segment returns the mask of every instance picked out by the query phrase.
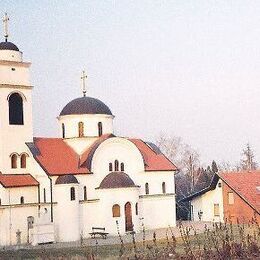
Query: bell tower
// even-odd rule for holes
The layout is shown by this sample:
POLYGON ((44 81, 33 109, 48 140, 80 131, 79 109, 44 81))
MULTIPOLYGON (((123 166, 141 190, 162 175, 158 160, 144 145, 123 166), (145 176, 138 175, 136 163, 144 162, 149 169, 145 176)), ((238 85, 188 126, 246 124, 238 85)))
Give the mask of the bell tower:
POLYGON ((3 19, 4 27, 4 41, 0 43, 0 104, 1 108, 0 119, 0 171, 3 173, 22 173, 28 172, 28 164, 24 163, 25 157, 27 158, 29 154, 26 142, 32 142, 33 138, 32 119, 32 87, 30 81, 30 74, 29 70, 31 63, 23 61, 23 54, 16 45, 9 41, 8 25, 9 19, 6 13, 3 19))

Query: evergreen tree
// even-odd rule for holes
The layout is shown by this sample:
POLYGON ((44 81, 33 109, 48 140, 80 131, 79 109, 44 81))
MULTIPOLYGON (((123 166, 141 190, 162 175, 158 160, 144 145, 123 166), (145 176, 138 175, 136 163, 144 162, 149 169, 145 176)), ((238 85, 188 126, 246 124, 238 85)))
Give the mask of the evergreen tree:
POLYGON ((218 173, 218 168, 216 163, 213 159, 212 163, 212 167, 211 165, 212 172, 216 173, 217 171, 218 173))

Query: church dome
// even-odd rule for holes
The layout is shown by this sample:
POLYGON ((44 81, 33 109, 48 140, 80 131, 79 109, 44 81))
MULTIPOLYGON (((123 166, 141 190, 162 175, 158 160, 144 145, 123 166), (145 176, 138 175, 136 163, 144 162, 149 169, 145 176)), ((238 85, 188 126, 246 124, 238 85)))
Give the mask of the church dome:
POLYGON ((11 42, 1 42, 0 45, 0 50, 8 50, 19 51, 18 47, 14 44, 11 42))
POLYGON ((98 99, 90 97, 81 97, 73 100, 66 105, 62 110, 60 114, 60 116, 69 115, 88 114, 101 114, 112 115, 112 113, 108 106, 106 106, 103 102, 98 99))
POLYGON ((78 181, 74 175, 70 175, 68 174, 66 175, 62 175, 57 178, 55 184, 70 184, 75 183, 73 184, 78 184, 78 181))
POLYGON ((122 172, 112 172, 106 176, 102 181, 100 184, 99 189, 105 189, 118 188, 137 187, 133 181, 126 173, 122 172))

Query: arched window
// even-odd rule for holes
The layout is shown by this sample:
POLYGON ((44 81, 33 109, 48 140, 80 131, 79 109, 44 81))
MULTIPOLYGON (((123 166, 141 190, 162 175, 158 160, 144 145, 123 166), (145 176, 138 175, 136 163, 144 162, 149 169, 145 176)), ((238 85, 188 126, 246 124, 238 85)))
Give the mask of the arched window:
POLYGON ((148 196, 149 192, 149 184, 147 182, 145 185, 145 194, 147 194, 148 196))
POLYGON ((14 168, 12 169, 17 168, 17 161, 18 157, 17 154, 13 154, 11 157, 11 168, 14 168))
POLYGON ((75 188, 73 187, 70 188, 70 193, 71 201, 75 200, 75 188))
POLYGON ((119 161, 117 160, 115 160, 114 165, 115 171, 119 171, 119 161))
POLYGON ((138 214, 138 203, 136 203, 135 206, 135 212, 137 216, 138 214))
POLYGON ((162 193, 164 193, 165 195, 166 191, 166 185, 164 181, 162 184, 162 193))
POLYGON ((9 124, 12 125, 22 125, 24 124, 23 111, 23 100, 21 96, 17 93, 12 93, 14 94, 11 94, 8 100, 9 104, 9 124))
POLYGON ((21 168, 26 168, 26 163, 27 155, 26 154, 22 154, 20 160, 20 164, 21 168))
POLYGON ((45 204, 46 202, 46 189, 44 187, 43 192, 43 198, 45 204))
POLYGON ((22 195, 20 198, 20 204, 24 204, 24 197, 22 195))
POLYGON ((65 138, 65 126, 63 122, 62 125, 62 138, 65 138))
POLYGON ((116 205, 113 205, 112 209, 112 213, 113 217, 120 217, 120 206, 118 204, 114 204, 116 205))
POLYGON ((98 135, 101 136, 102 136, 103 132, 102 122, 99 122, 98 125, 98 135))
POLYGON ((84 123, 83 122, 79 122, 78 125, 78 133, 79 137, 83 137, 84 135, 84 123))
POLYGON ((120 167, 121 172, 124 172, 124 163, 122 163, 121 162, 120 167))
POLYGON ((87 189, 85 185, 83 189, 84 195, 84 199, 86 202, 87 198, 87 189))
POLYGON ((109 163, 109 170, 110 172, 113 171, 113 164, 111 163, 109 163))

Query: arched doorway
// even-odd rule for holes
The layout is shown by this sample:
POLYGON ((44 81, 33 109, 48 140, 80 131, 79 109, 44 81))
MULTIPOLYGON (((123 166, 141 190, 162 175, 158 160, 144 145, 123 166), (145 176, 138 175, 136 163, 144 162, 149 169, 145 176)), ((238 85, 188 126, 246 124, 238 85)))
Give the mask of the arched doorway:
POLYGON ((125 205, 125 227, 126 231, 133 231, 132 215, 131 205, 130 202, 127 202, 125 205))

